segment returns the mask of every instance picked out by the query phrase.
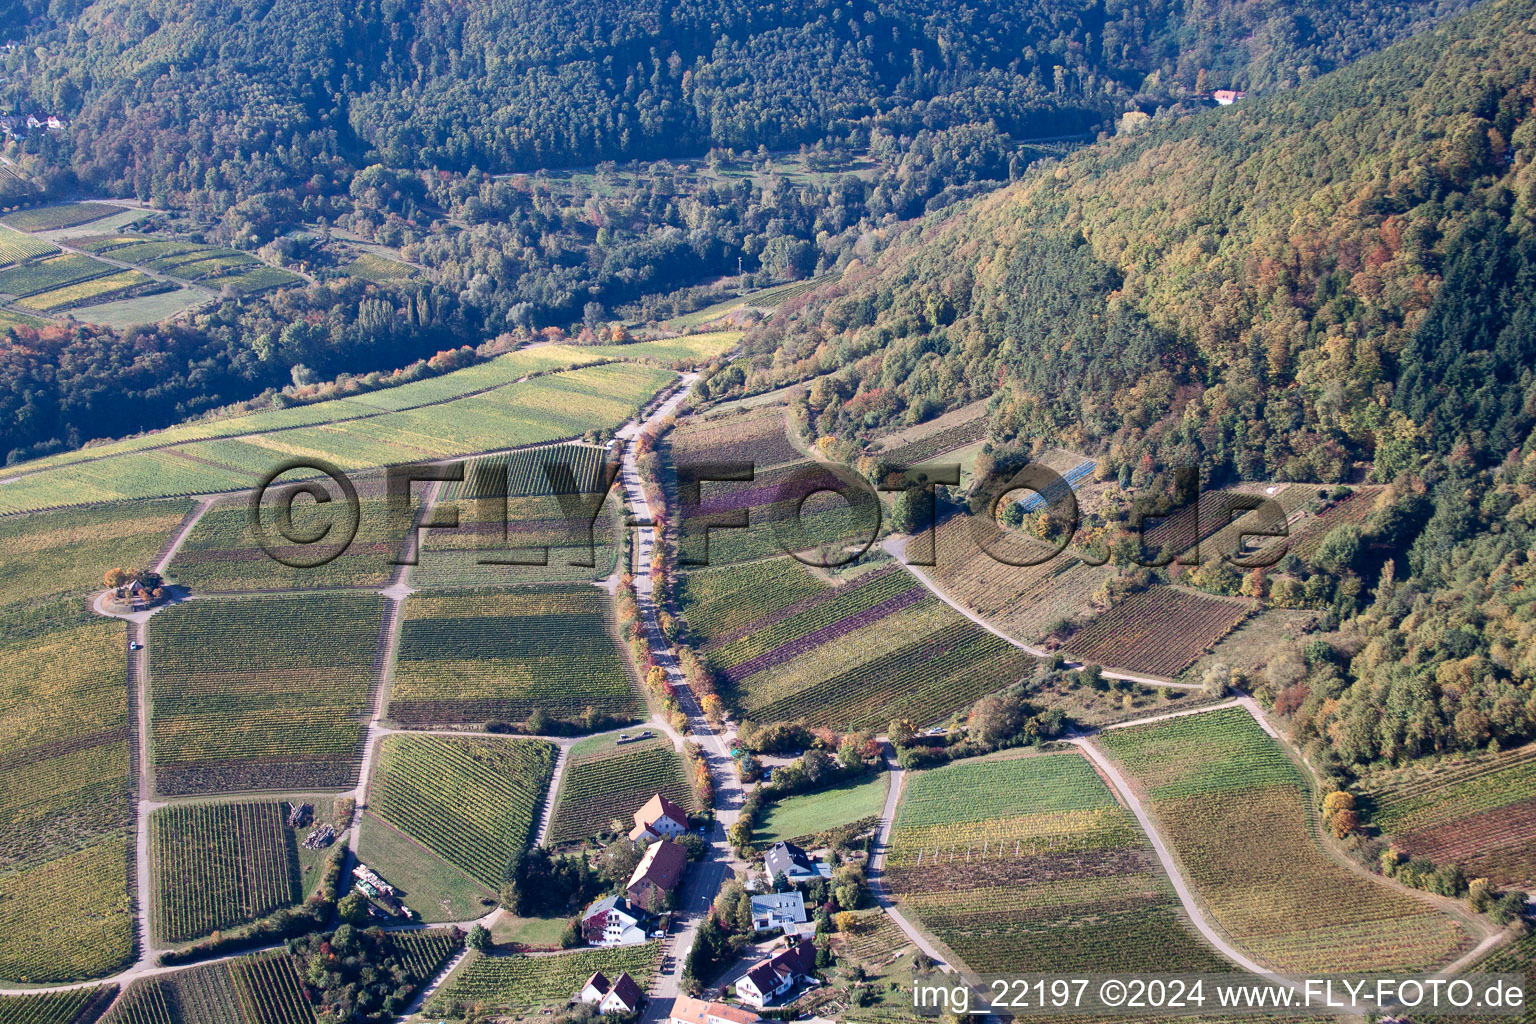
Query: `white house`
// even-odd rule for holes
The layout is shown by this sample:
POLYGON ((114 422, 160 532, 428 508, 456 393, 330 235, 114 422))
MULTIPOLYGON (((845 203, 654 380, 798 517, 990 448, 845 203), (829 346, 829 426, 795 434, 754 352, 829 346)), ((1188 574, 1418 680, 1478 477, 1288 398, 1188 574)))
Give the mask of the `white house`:
POLYGON ((633 813, 634 827, 629 834, 631 841, 644 844, 659 838, 674 839, 688 831, 688 820, 686 811, 660 794, 656 794, 640 809, 633 813))
POLYGON ((815 968, 816 949, 812 940, 802 938, 786 949, 754 966, 735 985, 737 997, 746 1004, 760 1008, 764 1007, 790 992, 802 981, 811 977, 815 968))
POLYGON ((803 895, 797 890, 786 893, 774 893, 750 896, 751 912, 755 928, 760 931, 767 930, 782 930, 807 921, 803 895))
POLYGON ((583 912, 581 928, 583 939, 592 946, 608 947, 641 943, 648 939, 643 925, 646 915, 622 896, 611 896, 593 903, 583 912))
POLYGON ((621 973, 611 982, 600 972, 596 972, 588 979, 573 1000, 597 1008, 600 1013, 607 1014, 617 1013, 622 1014, 633 1013, 640 1007, 644 997, 643 992, 627 972, 621 973))
POLYGON ((793 885, 820 877, 825 879, 831 875, 830 866, 814 860, 801 848, 793 843, 779 842, 768 850, 765 856, 765 875, 771 885, 780 873, 793 885))

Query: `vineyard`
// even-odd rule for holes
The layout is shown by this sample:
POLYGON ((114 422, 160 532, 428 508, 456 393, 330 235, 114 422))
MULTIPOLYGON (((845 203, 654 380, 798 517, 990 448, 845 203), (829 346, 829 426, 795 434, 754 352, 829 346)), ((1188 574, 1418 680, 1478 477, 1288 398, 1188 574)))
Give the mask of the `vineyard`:
POLYGON ((607 949, 595 949, 544 957, 514 956, 473 956, 455 972, 443 989, 428 1002, 427 1009, 430 1015, 448 1015, 456 1009, 478 1006, 486 1010, 527 1010, 540 1007, 563 1008, 590 975, 599 970, 611 979, 627 971, 644 992, 658 969, 661 956, 660 943, 652 943, 607 949))
POLYGON ((23 602, 31 604, 65 593, 85 594, 102 587, 102 566, 142 567, 150 564, 165 541, 173 534, 193 503, 183 498, 157 501, 124 503, 0 518, 0 562, 6 566, 7 587, 0 594, 0 607, 23 602))
POLYGON ((1321 541, 1336 527, 1344 525, 1362 526, 1373 510, 1380 488, 1360 488, 1338 500, 1324 500, 1324 507, 1314 513, 1307 514, 1292 530, 1288 550, 1308 562, 1313 558, 1321 541))
POLYGON ((0 870, 0 980, 25 983, 69 982, 105 976, 126 965, 132 959, 134 919, 128 890, 131 844, 124 832, 102 838, 89 846, 15 869, 0 870))
POLYGON ((1216 597, 1164 585, 1158 585, 1133 594, 1097 617, 1067 640, 1064 648, 1069 655, 1088 663, 1172 679, 1239 625, 1255 609, 1251 601, 1216 597))
POLYGON ((57 993, 27 996, 0 996, 0 1024, 93 1024, 112 1001, 117 990, 111 987, 78 989, 57 993))
POLYGON ((1446 761, 1431 766, 1396 769, 1366 778, 1361 786, 1372 807, 1371 821, 1399 850, 1437 862, 1462 864, 1469 878, 1486 877, 1501 886, 1523 887, 1536 881, 1536 744, 1510 751, 1446 761))
POLYGON ((985 439, 988 432, 988 421, 985 413, 975 417, 941 425, 936 429, 921 432, 911 431, 883 439, 875 453, 881 460, 902 467, 911 467, 985 439))
POLYGON ((42 312, 54 312, 88 302, 115 297, 144 285, 152 284, 154 279, 136 270, 123 270, 101 276, 97 276, 33 294, 19 301, 20 305, 42 312))
POLYGON ((612 821, 618 819, 625 830, 629 827, 632 813, 658 792, 686 809, 696 809, 696 798, 685 766, 668 739, 662 737, 616 748, 605 743, 601 750, 585 757, 573 754, 565 769, 548 836, 550 845, 578 842, 610 831, 612 821))
POLYGON ((1051 558, 1049 546, 1016 534, 1007 539, 1009 557, 1016 561, 1040 561, 1038 565, 1018 566, 1003 563, 982 550, 972 535, 967 516, 953 516, 936 530, 934 566, 923 570, 945 594, 980 615, 1007 634, 1024 641, 1040 640, 1062 621, 1084 613, 1091 607, 1095 594, 1114 573, 1113 568, 1088 565, 1067 550, 1051 558))
POLYGON ((302 283, 303 279, 288 271, 266 265, 253 256, 236 250, 185 241, 158 239, 147 235, 110 234, 79 242, 79 247, 118 261, 142 265, 167 275, 216 289, 228 286, 243 294, 250 294, 272 287, 302 283))
POLYGON ((382 283, 405 280, 415 276, 416 270, 410 265, 369 252, 363 252, 342 268, 343 272, 360 279, 382 283))
MULTIPOLYGON (((292 567, 278 561, 260 546, 251 527, 248 498, 243 495, 224 499, 205 511, 178 550, 167 575, 198 593, 236 592, 244 590, 313 589, 344 586, 382 586, 387 583, 404 534, 389 520, 382 476, 355 481, 360 498, 357 534, 343 553, 325 565, 292 567)), ((334 506, 296 500, 292 510, 292 535, 316 535, 329 524, 341 524, 334 506)), ((312 549, 276 544, 272 552, 297 562, 312 554, 312 549)), ((268 529, 274 531, 269 510, 263 514, 268 529)))
POLYGON ((123 208, 112 204, 89 202, 73 202, 17 211, 4 215, 3 224, 20 231, 33 232, 71 227, 97 220, 118 212, 123 208))
POLYGON ((751 464, 759 473, 773 467, 805 461, 805 457, 786 436, 785 409, 772 406, 758 409, 709 417, 691 417, 683 420, 670 436, 671 458, 675 465, 733 463, 751 464))
POLYGON ((670 366, 695 366, 715 358, 734 348, 740 341, 743 331, 718 331, 641 343, 592 346, 593 351, 604 356, 617 359, 642 359, 670 366))
POLYGON ((682 596, 689 626, 696 643, 713 644, 751 630, 756 622, 823 591, 827 586, 798 561, 787 556, 764 561, 691 570, 685 575, 682 596))
POLYGON ((645 707, 621 659, 622 652, 609 626, 608 597, 594 586, 569 584, 434 596, 416 594, 406 604, 395 679, 391 691, 389 716, 405 724, 484 722, 493 719, 521 722, 536 710, 567 721, 580 721, 588 708, 623 720, 643 717, 645 707))
POLYGON ((1066 754, 971 761, 922 772, 911 779, 893 827, 885 877, 904 908, 915 914, 971 969, 984 973, 1015 971, 1220 971, 1226 963, 1195 934, 1131 813, 1121 806, 1086 759, 1075 752, 1066 754))
POLYGON ((384 608, 382 596, 334 594, 190 602, 165 609, 150 624, 152 726, 156 788, 163 795, 261 789, 312 790, 351 786, 360 756, 384 608))
POLYGON ((1308 791, 1298 770, 1244 709, 1234 708, 1103 733, 1099 743, 1123 766, 1146 797, 1193 890, 1234 943, 1265 963, 1286 971, 1424 970, 1450 960, 1472 944, 1459 924, 1422 901, 1355 873, 1335 862, 1318 844, 1308 791))
POLYGON ((0 272, 0 293, 23 297, 30 296, 67 285, 115 273, 118 269, 112 265, 81 255, 71 253, 22 264, 0 272))
POLYGON ((302 963, 284 953, 278 952, 241 957, 133 982, 103 1019, 101 1024, 313 1024, 315 1017, 306 997, 301 975, 302 963))
POLYGON ((547 367, 550 361, 578 363, 595 358, 574 349, 521 358, 521 353, 427 381, 405 385, 381 396, 448 394, 448 398, 425 398, 438 403, 382 412, 372 404, 390 400, 370 393, 368 403, 346 399, 163 431, 151 439, 137 439, 89 450, 94 456, 119 451, 121 456, 90 462, 75 453, 13 468, 21 477, 0 487, 0 512, 150 496, 206 493, 247 488, 285 459, 320 458, 346 469, 377 467, 535 444, 620 424, 661 387, 676 378, 670 371, 621 362, 504 381, 509 370, 547 367), (237 437, 239 424, 264 424, 265 433, 237 437), (486 393, 464 395, 463 386, 495 389, 486 393), (273 431, 274 424, 295 424, 292 429, 273 431), (170 446, 145 450, 154 443, 170 446))
POLYGON ((8 267, 27 260, 50 255, 60 252, 57 246, 41 240, 30 238, 11 232, 0 232, 0 267, 8 267))
POLYGON ((155 888, 155 933, 162 939, 180 943, 262 917, 275 910, 300 901, 297 853, 291 832, 286 825, 286 805, 276 802, 223 804, 178 804, 158 810, 151 819, 152 863, 155 888))
POLYGON ((543 741, 503 738, 394 735, 386 738, 380 749, 378 770, 370 796, 370 808, 378 816, 494 891, 499 889, 511 854, 529 844, 554 764, 556 747, 543 741))
POLYGON ((124 625, 88 616, 81 602, 60 617, 47 617, 48 606, 10 610, 4 643, 0 643, 0 980, 72 981, 104 974, 131 951, 124 835, 132 820, 130 742, 123 655, 124 625))
MULTIPOLYGON (((833 564, 845 557, 844 549, 850 545, 872 542, 874 521, 854 513, 847 501, 832 491, 847 488, 846 482, 819 464, 804 461, 767 469, 757 468, 752 481, 708 481, 701 484, 700 507, 681 510, 678 547, 681 563, 717 566, 772 557, 794 551, 815 564, 833 564), (748 518, 745 528, 717 528, 706 531, 709 517, 719 514, 744 515, 748 518)), ((701 456, 704 461, 719 462, 719 456, 701 456)))

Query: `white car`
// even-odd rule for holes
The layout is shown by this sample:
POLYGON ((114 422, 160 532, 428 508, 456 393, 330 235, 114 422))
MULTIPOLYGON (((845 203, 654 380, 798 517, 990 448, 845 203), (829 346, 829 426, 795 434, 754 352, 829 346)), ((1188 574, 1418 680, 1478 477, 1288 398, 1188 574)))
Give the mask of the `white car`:
POLYGON ((129 645, 129 650, 135 652, 143 649, 143 644, 137 641, 131 641, 129 645))

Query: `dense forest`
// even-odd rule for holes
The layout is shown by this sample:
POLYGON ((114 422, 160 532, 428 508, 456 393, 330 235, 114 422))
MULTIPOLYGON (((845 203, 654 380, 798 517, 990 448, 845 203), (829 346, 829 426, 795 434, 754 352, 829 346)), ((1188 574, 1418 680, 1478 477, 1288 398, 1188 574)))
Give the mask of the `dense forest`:
POLYGON ((810 433, 852 459, 870 434, 988 396, 994 461, 1025 458, 1042 445, 1064 443, 1096 455, 1099 477, 1132 492, 1170 492, 1173 468, 1197 465, 1207 487, 1243 480, 1388 483, 1363 525, 1340 527, 1312 552, 1248 579, 1214 564, 1193 574, 1195 585, 1323 611, 1329 639, 1300 651, 1277 651, 1258 688, 1294 719, 1316 755, 1344 766, 1526 739, 1536 733, 1536 605, 1529 600, 1536 505, 1536 118, 1536 1, 1492 0, 1465 16, 1285 95, 1152 125, 1031 171, 1009 188, 927 219, 893 238, 877 259, 852 263, 841 279, 749 336, 754 355, 733 388, 752 390, 820 373, 798 411, 810 433))

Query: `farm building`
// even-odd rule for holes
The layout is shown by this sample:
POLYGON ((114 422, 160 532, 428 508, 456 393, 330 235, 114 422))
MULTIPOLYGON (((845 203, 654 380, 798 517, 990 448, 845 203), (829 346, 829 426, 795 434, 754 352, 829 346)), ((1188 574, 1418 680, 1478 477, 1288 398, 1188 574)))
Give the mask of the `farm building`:
POLYGON ((643 992, 627 972, 620 973, 611 983, 600 971, 590 976, 572 1001, 596 1007, 603 1014, 617 1013, 624 1014, 636 1012, 644 998, 643 992))
POLYGON ((663 838, 649 847, 633 873, 626 888, 626 894, 632 903, 650 912, 655 912, 660 909, 666 893, 672 892, 681 879, 687 859, 687 852, 682 846, 663 838))
POLYGON ((712 1002, 681 996, 676 999, 668 1024, 756 1024, 763 1019, 754 1012, 719 1002, 712 1002))
POLYGON ((631 905, 625 897, 609 896, 590 905, 582 915, 581 931, 584 939, 589 945, 607 947, 641 943, 647 939, 642 925, 646 915, 642 910, 631 905))
POLYGON ((798 890, 787 893, 774 893, 750 896, 751 910, 754 926, 758 930, 793 930, 794 925, 807 922, 803 896, 798 890))
POLYGON ((659 838, 675 838, 687 831, 687 812, 658 792, 633 815, 634 827, 629 834, 630 841, 643 844, 649 843, 659 838))
POLYGON ((759 1008, 769 1005, 792 990, 801 982, 812 976, 815 965, 816 949, 811 939, 801 938, 787 948, 755 965, 736 984, 736 992, 741 1001, 759 1008))

